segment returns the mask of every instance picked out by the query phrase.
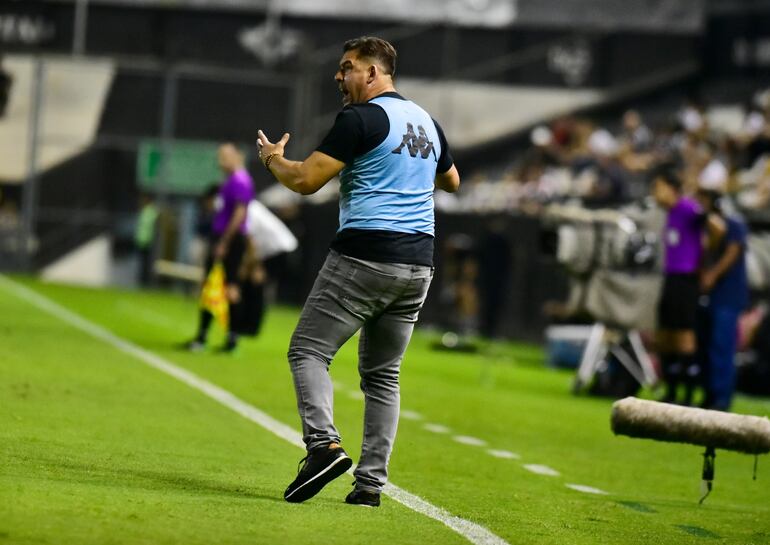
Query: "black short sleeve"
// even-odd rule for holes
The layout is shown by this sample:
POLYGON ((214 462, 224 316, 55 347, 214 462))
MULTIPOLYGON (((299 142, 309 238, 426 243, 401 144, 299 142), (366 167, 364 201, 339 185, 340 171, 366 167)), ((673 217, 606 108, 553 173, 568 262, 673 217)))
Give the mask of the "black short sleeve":
POLYGON ((454 162, 446 138, 442 129, 438 122, 434 118, 433 120, 434 124, 438 134, 441 148, 441 153, 438 159, 437 168, 437 173, 442 174, 448 171, 452 166, 454 162))
POLYGON ((357 154, 364 136, 364 126, 361 118, 354 108, 350 107, 345 107, 337 116, 334 124, 316 150, 332 157, 348 165, 352 163, 357 154))

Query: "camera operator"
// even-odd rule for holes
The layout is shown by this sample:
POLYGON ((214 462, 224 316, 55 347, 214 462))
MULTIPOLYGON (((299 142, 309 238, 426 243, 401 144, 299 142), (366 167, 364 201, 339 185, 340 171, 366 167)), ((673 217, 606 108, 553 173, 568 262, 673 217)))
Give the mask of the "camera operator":
MULTIPOLYGON (((653 169, 651 177, 653 196, 658 205, 668 212, 663 236, 664 249, 664 282, 658 306, 657 348, 667 389, 662 402, 677 403, 679 386, 684 383, 688 388, 682 403, 691 405, 693 389, 700 375, 700 368, 696 359, 696 327, 699 292, 699 271, 702 254, 702 238, 707 217, 695 200, 683 194, 681 177, 671 164, 663 164, 653 169)), ((708 214, 709 231, 718 232, 724 224, 713 214, 708 214)))
POLYGON ((704 408, 727 411, 730 406, 735 387, 735 371, 734 360, 738 339, 738 319, 741 312, 748 306, 749 296, 745 254, 747 234, 747 226, 739 219, 723 213, 721 205, 727 182, 726 176, 709 166, 700 174, 697 199, 705 213, 718 215, 724 221, 724 231, 710 241, 707 247, 700 279, 701 291, 708 296, 708 303, 702 311, 704 318, 698 332, 699 353, 705 365, 703 382, 706 395, 702 404, 704 408))

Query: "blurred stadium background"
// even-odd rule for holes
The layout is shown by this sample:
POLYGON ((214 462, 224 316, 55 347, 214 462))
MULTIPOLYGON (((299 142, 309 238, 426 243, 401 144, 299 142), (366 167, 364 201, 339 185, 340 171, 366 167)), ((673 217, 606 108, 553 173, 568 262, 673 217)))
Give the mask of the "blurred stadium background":
MULTIPOLYGON (((399 50, 398 89, 426 107, 445 127, 465 183, 459 196, 439 201, 439 276, 423 314, 425 323, 437 323, 446 315, 447 291, 464 276, 457 263, 474 256, 464 273, 476 290, 461 320, 491 336, 538 340, 548 319, 540 310, 546 300, 567 297, 570 277, 546 247, 544 221, 549 203, 615 208, 641 200, 648 193, 643 172, 653 158, 674 149, 684 154, 693 177, 715 156, 726 163, 755 230, 767 229, 767 173, 757 161, 766 150, 768 86, 770 8, 767 2, 686 0, 633 3, 609 0, 573 1, 484 0, 359 2, 257 1, 4 1, 0 7, 3 76, 0 145, 0 261, 3 269, 34 271, 46 278, 123 286, 134 282, 133 231, 140 191, 157 195, 163 212, 153 251, 156 258, 195 264, 197 195, 220 177, 213 159, 216 143, 231 139, 252 152, 258 126, 273 134, 292 131, 291 156, 303 157, 319 142, 340 106, 332 77, 344 38, 369 33, 391 39, 399 50), (630 108, 639 113, 635 120, 623 114, 630 108)), ((262 199, 288 223, 302 243, 286 260, 278 290, 280 301, 298 305, 308 291, 335 227, 335 189, 303 201, 276 187, 252 156, 248 164, 262 199)), ((160 277, 155 283, 173 287, 174 280, 160 277)))
MULTIPOLYGON (((725 488, 723 511, 690 512, 689 464, 664 447, 615 448, 606 429, 607 402, 591 399, 580 405, 568 392, 572 375, 541 372, 542 362, 575 368, 594 323, 651 332, 660 277, 659 239, 664 214, 650 201, 647 172, 660 158, 678 158, 690 191, 704 174, 725 177, 732 211, 742 214, 751 229, 748 257, 753 306, 741 322, 746 334, 738 362, 751 372, 739 376, 739 387, 751 394, 770 395, 770 2, 766 0, 202 0, 3 0, 0 4, 0 270, 144 347, 176 356, 170 345, 191 332, 197 284, 180 267, 155 269, 147 292, 136 292, 139 263, 134 241, 141 194, 152 195, 160 212, 151 248, 152 260, 199 267, 204 245, 198 225, 201 194, 223 178, 216 165, 216 146, 231 140, 248 152, 247 164, 261 201, 289 226, 300 246, 274 264, 270 298, 281 305, 272 310, 262 339, 245 347, 248 357, 224 369, 180 353, 180 363, 289 423, 296 419, 284 357, 288 335, 337 229, 337 186, 333 182, 311 198, 300 198, 274 183, 253 152, 258 127, 273 135, 292 132, 288 155, 299 160, 315 148, 341 107, 333 77, 345 39, 369 33, 392 41, 399 53, 396 87, 424 107, 443 125, 464 184, 456 195, 437 195, 437 274, 421 317, 422 331, 415 338, 413 378, 404 377, 405 397, 423 414, 439 406, 453 428, 483 433, 521 443, 552 465, 561 462, 583 480, 619 495, 615 507, 561 496, 543 484, 522 483, 525 499, 515 521, 495 500, 511 492, 493 470, 480 470, 487 497, 476 506, 477 483, 459 481, 446 491, 432 481, 438 455, 451 467, 468 462, 463 452, 419 450, 423 436, 405 426, 405 443, 424 455, 413 468, 396 452, 394 469, 452 511, 486 523, 513 543, 692 542, 721 535, 736 543, 767 543, 767 488, 725 488), (665 522, 633 519, 650 507, 655 504, 665 522), (583 516, 576 534, 562 524, 573 511, 583 516), (585 520, 617 523, 601 535, 585 520), (480 350, 481 356, 434 351, 438 349, 480 350), (524 419, 514 433, 505 423, 513 414, 524 419), (106 288, 87 292, 61 283, 106 288), (530 534, 517 535, 522 519, 530 534)), ((57 367, 42 329, 66 335, 8 296, 5 330, 21 333, 4 337, 16 358, 7 369, 13 401, 27 397, 27 360, 41 361, 40 381, 80 381, 67 366, 57 367)), ((174 444, 165 435, 141 436, 156 416, 147 408, 137 410, 130 449, 181 449, 198 431, 174 444)), ((18 460, 35 460, 24 445, 29 422, 45 422, 48 410, 23 412, 5 441, 18 460)), ((175 528, 158 519, 155 536, 217 540, 222 531, 200 512, 201 527, 175 528)), ((111 357, 93 347, 93 357, 82 363, 76 345, 63 350, 70 362, 85 365, 106 393, 114 386, 92 362, 111 357)), ((600 393, 618 397, 655 382, 644 367, 623 384, 614 379, 600 393)), ((44 487, 11 513, 17 527, 34 517, 44 487)), ((347 346, 337 379, 355 385, 355 356, 347 346)), ((767 400, 740 397, 735 410, 767 415, 767 400)), ((104 421, 83 442, 101 446, 114 430, 104 421)), ((729 457, 724 475, 744 480, 748 465, 729 457)), ((199 483, 156 477, 158 488, 196 489, 199 483)), ((227 479, 201 461, 188 469, 213 481, 227 479)), ((78 461, 86 468, 116 454, 106 448, 78 461)), ((231 478, 232 496, 251 470, 245 463, 231 478)), ((284 477, 261 477, 258 485, 272 495, 284 477)), ((17 463, 17 475, 35 475, 47 465, 17 463)), ((396 542, 433 533, 404 526, 396 542)), ((267 529, 286 523, 278 507, 267 504, 272 513, 267 529)), ((288 454, 270 444, 270 470, 288 454)), ((223 468, 243 461, 222 446, 223 468)), ((286 526, 299 533, 304 520, 293 511, 286 526)), ((344 543, 372 537, 344 528, 344 543)), ((76 456, 63 440, 50 455, 76 456)), ((332 510, 314 523, 322 529, 339 514, 332 510)), ((288 542, 314 543, 314 536, 292 534, 288 542)), ((162 421, 184 418, 167 406, 162 421)), ((96 536, 113 539, 116 529, 106 526, 96 536)), ((106 494, 120 511, 123 493, 106 494)), ((151 463, 165 467, 165 456, 156 453, 151 463)), ((343 427, 360 425, 347 413, 343 427)), ((59 513, 64 525, 78 514, 59 513)), ((384 523, 383 543, 394 528, 384 523)), ((122 541, 143 538, 139 530, 122 541)))

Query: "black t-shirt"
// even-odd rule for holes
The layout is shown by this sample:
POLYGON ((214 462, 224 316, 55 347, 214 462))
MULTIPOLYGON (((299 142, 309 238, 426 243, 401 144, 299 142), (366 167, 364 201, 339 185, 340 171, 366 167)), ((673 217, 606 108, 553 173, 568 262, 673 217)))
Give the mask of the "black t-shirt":
MULTIPOLYGON (((331 245, 332 249, 346 255, 360 259, 381 262, 415 264, 433 266, 434 237, 428 234, 416 234, 379 230, 345 229, 338 233, 331 245)), ((389 120, 384 110, 376 104, 369 103, 347 105, 337 116, 334 124, 321 143, 316 149, 321 152, 349 165, 358 157, 376 148, 387 138, 390 130, 389 120)), ((453 160, 443 131, 438 123, 434 120, 442 152, 438 158, 437 173, 447 172, 453 166, 453 160)), ((389 92, 378 96, 395 98, 405 100, 402 96, 394 92, 389 92)))

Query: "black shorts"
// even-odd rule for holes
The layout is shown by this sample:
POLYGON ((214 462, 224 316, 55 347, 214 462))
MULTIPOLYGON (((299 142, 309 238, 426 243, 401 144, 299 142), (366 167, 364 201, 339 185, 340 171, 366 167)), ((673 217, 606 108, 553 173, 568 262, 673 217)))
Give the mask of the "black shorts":
POLYGON ((694 330, 696 327, 699 296, 699 287, 698 276, 694 274, 667 274, 664 278, 663 286, 658 306, 658 328, 665 330, 694 330))
MULTIPOLYGON (((238 274, 246 249, 246 240, 245 235, 241 233, 237 233, 232 238, 228 246, 228 250, 223 260, 223 264, 225 271, 225 275, 226 283, 238 283, 238 274)), ((212 236, 209 240, 209 245, 206 263, 206 270, 205 275, 207 276, 213 265, 215 248, 219 240, 217 236, 212 236)))

